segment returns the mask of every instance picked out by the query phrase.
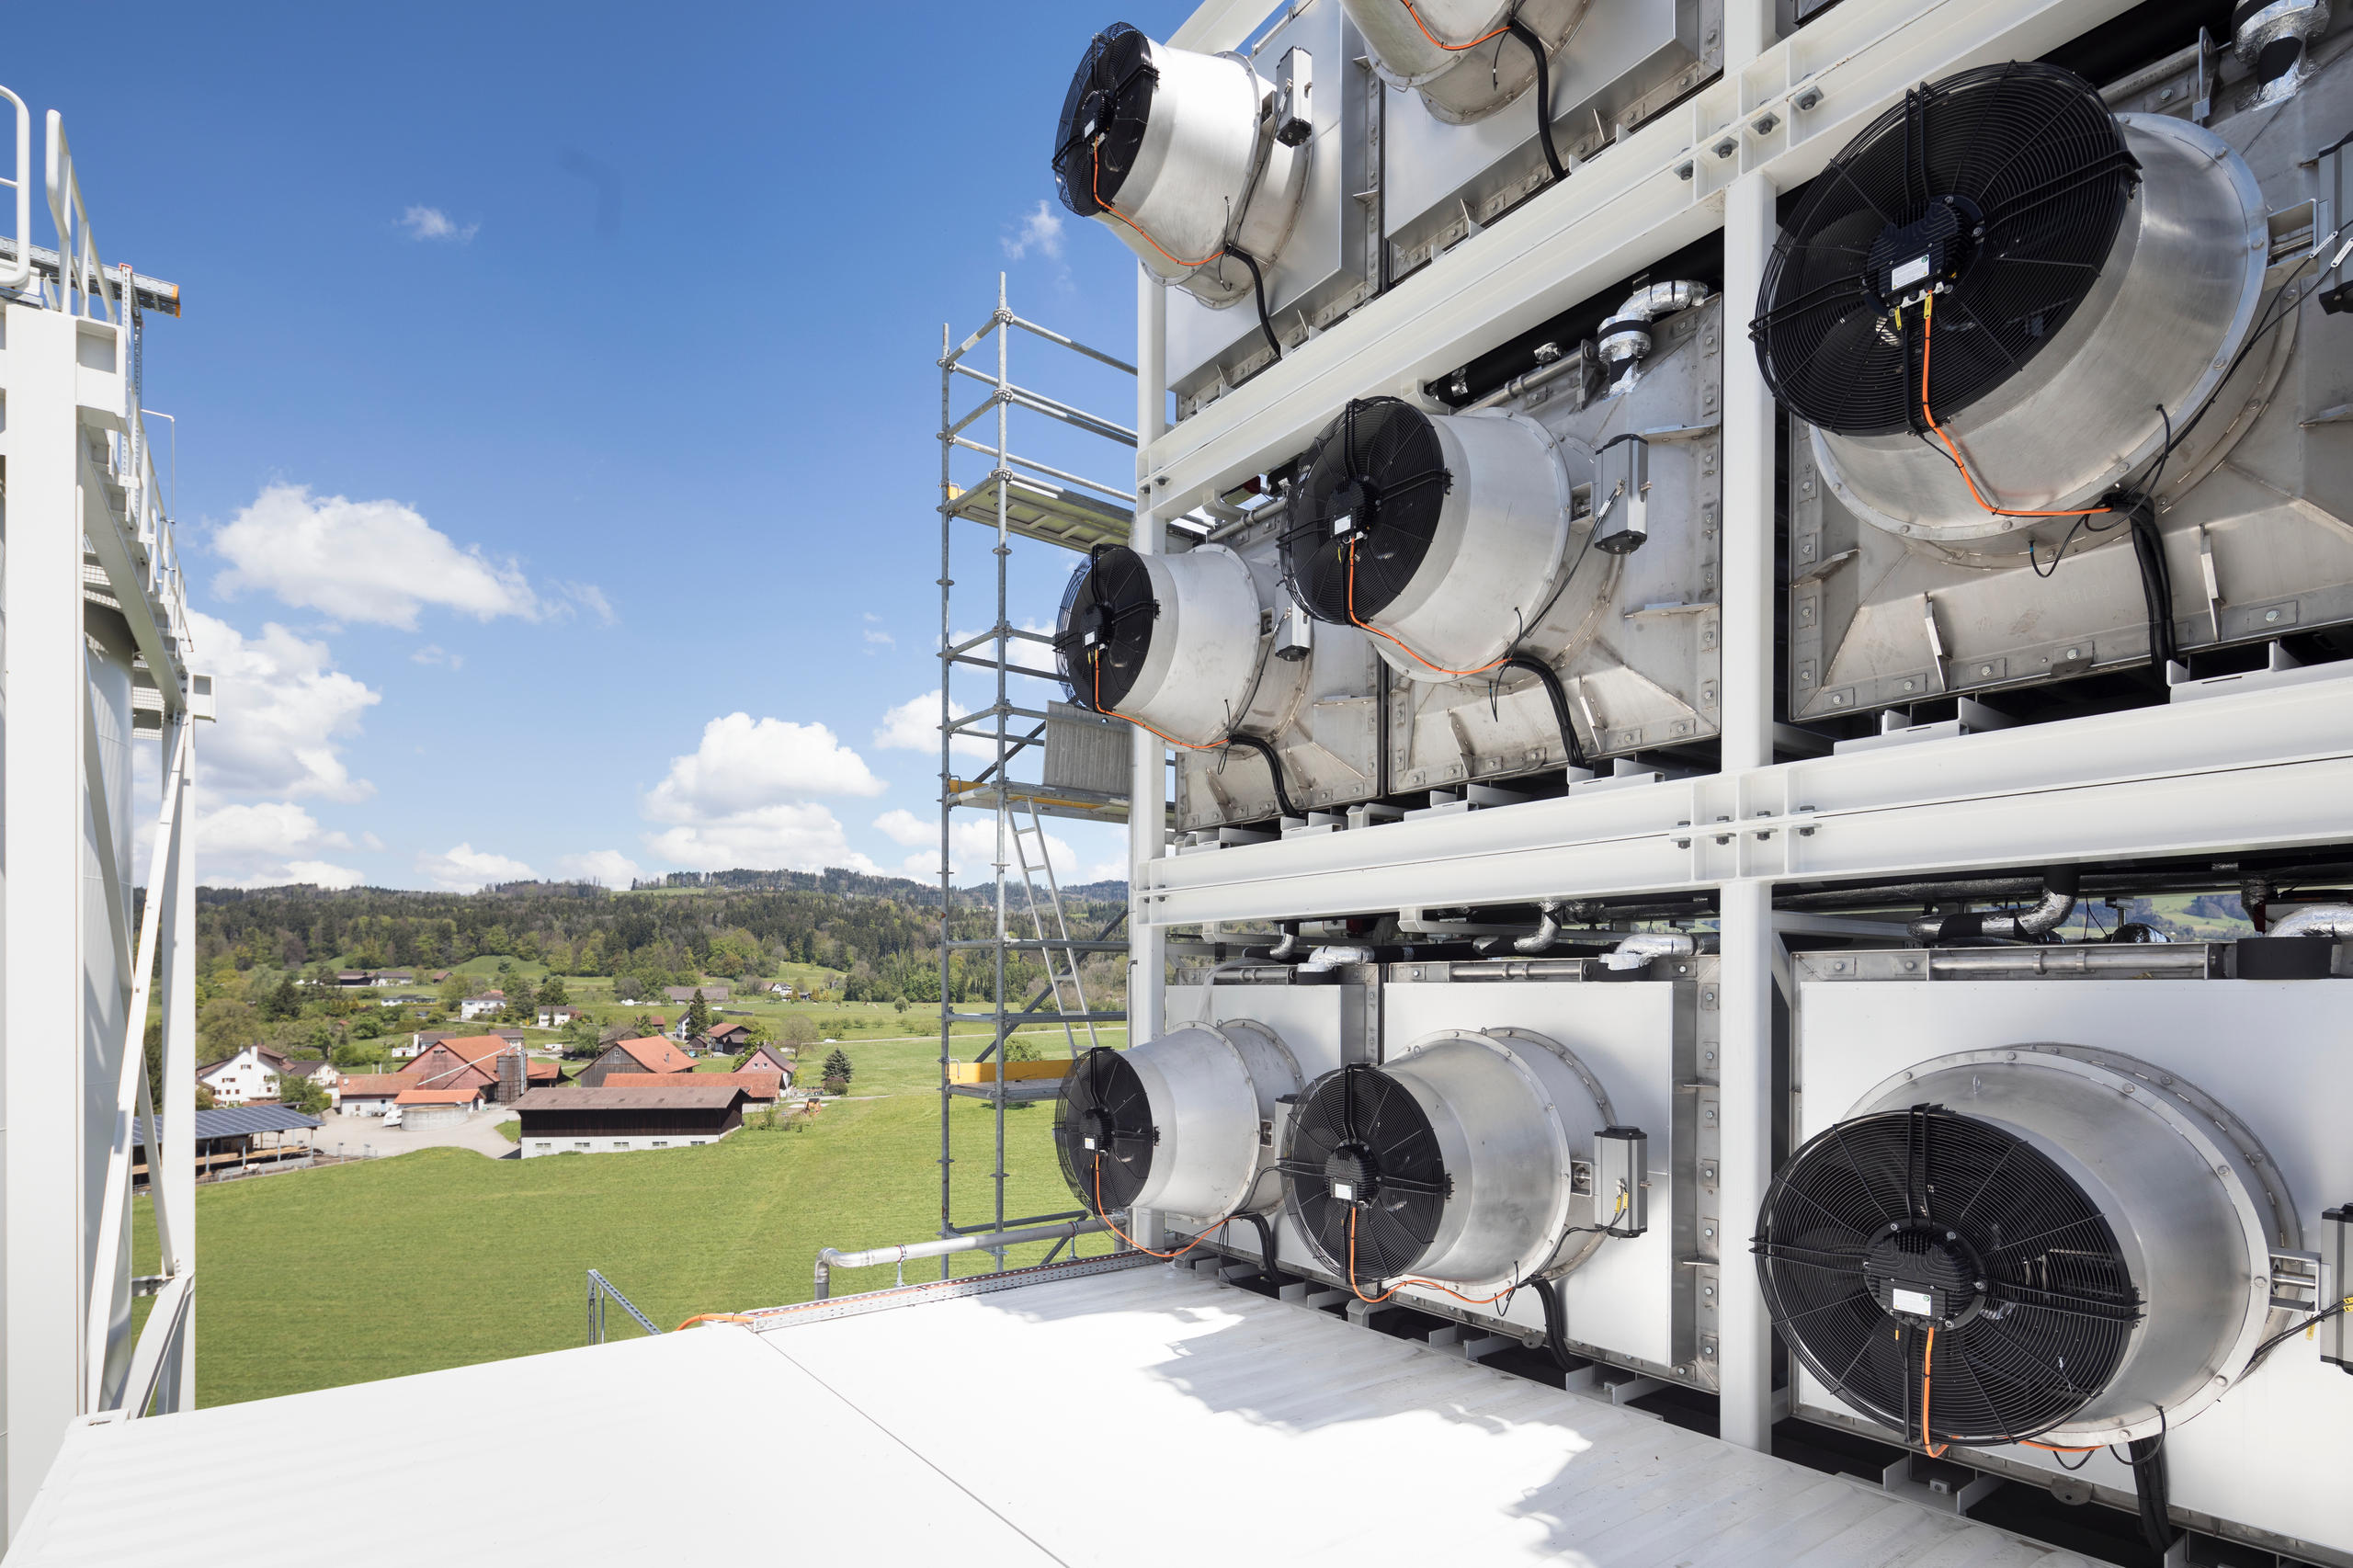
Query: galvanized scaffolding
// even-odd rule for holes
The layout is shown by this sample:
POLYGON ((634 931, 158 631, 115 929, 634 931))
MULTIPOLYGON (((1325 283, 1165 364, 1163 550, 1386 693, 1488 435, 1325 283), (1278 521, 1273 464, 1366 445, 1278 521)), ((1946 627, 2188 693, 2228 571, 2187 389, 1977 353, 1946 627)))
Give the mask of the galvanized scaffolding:
MULTIPOLYGON (((1016 626, 1008 611, 1009 563, 1014 536, 1084 554, 1101 545, 1126 543, 1131 528, 1132 492, 1014 452, 1010 419, 1017 408, 1132 452, 1136 432, 1012 381, 1011 343, 1015 330, 1132 377, 1133 366, 1013 313, 1000 275, 998 302, 986 323, 958 344, 943 324, 940 415, 940 1237, 949 1240, 1089 1217, 1083 1209, 1017 1217, 1006 1213, 1006 1106, 1051 1096, 1057 1078, 1013 1080, 1005 1068, 1006 1046, 1017 1028, 1059 1024, 1071 1057, 1099 1042, 1100 1026, 1125 1023, 1125 1010, 1097 1010, 1086 994, 1082 965, 1088 955, 1127 952, 1118 919, 1097 931, 1074 930, 1047 848, 1043 823, 1049 817, 1125 823, 1127 792, 1055 779, 1048 768, 1028 782, 1012 777, 1015 761, 1048 763, 1050 727, 1080 728, 1104 722, 1076 712, 1016 703, 1011 677, 1047 672, 1051 636, 1016 626), (987 1101, 995 1113, 991 1218, 975 1225, 957 1222, 951 1113, 959 1097, 987 1101), (959 810, 986 811, 994 822, 989 936, 957 939, 952 827, 959 810), (953 615, 953 546, 959 519, 993 529, 994 610, 986 629, 958 640, 953 615), (958 952, 987 954, 993 1003, 987 1010, 960 1010, 955 998, 958 952), (955 1082, 952 1030, 959 1021, 992 1026, 968 1082, 955 1082), (1025 1003, 1010 993, 1006 960, 1014 953, 1038 953, 1046 968, 1046 986, 1025 1003), (994 689, 989 704, 960 713, 954 699, 954 676, 960 666, 989 672, 994 689), (960 735, 989 741, 994 756, 973 778, 958 778, 953 751, 960 735), (989 460, 987 474, 968 486, 957 483, 960 452, 989 460), (953 400, 960 377, 988 389, 978 403, 959 415, 953 400), (995 443, 975 440, 968 432, 994 413, 995 443), (984 344, 995 348, 994 370, 971 363, 984 344)), ((986 1248, 1002 1269, 1005 1248, 986 1248)))

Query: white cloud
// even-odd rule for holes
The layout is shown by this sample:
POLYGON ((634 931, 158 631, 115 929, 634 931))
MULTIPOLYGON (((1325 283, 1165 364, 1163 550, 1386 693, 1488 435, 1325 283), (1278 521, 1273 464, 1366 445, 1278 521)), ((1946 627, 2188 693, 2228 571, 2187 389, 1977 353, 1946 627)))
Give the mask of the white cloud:
POLYGON ((453 672, 462 667, 463 656, 448 652, 437 644, 427 644, 411 653, 411 661, 419 665, 446 666, 453 672))
POLYGON ((618 617, 603 591, 594 585, 572 582, 556 582, 551 587, 568 602, 555 607, 559 613, 567 612, 574 605, 596 616, 600 624, 608 627, 617 624, 618 617))
POLYGON ((604 849, 563 856, 555 862, 559 875, 609 886, 626 883, 639 875, 639 864, 615 849, 604 849))
MULTIPOLYGON (((879 748, 909 750, 936 755, 938 744, 940 692, 936 689, 887 710, 881 726, 873 732, 872 744, 879 748)), ((961 731, 950 742, 954 755, 995 758, 995 742, 961 731)), ((951 709, 955 718, 965 717, 970 710, 959 702, 951 709)))
POLYGON ((869 628, 862 632, 865 643, 875 646, 894 646, 896 641, 889 632, 869 628))
POLYGON ((1012 233, 1002 237, 1001 244, 1009 259, 1021 260, 1032 250, 1051 260, 1061 260, 1063 254, 1063 218, 1042 198, 1033 210, 1024 215, 1012 233))
POLYGON ((358 885, 362 879, 359 871, 313 858, 298 858, 301 851, 352 847, 347 835, 324 830, 301 806, 286 801, 226 805, 199 812, 194 824, 199 876, 206 886, 264 887, 305 882, 337 888, 358 885))
POLYGON ((272 622, 251 640, 225 622, 199 611, 189 612, 199 667, 213 673, 218 719, 200 737, 199 776, 209 793, 308 797, 347 802, 366 799, 374 786, 350 777, 335 741, 357 731, 365 710, 380 701, 381 695, 349 675, 335 670, 326 643, 306 641, 272 622))
POLYGON ((392 500, 353 501, 342 496, 314 497, 305 486, 271 484, 210 539, 210 548, 230 563, 211 585, 225 598, 250 589, 269 593, 288 606, 318 610, 339 619, 414 630, 421 608, 440 607, 486 621, 506 615, 534 620, 569 613, 576 602, 610 619, 601 593, 585 585, 562 585, 557 602, 542 601, 514 560, 495 561, 476 546, 460 548, 411 507, 392 500))
POLYGON ((913 812, 898 807, 875 819, 874 826, 898 844, 909 846, 921 846, 934 842, 937 837, 937 822, 917 817, 913 812))
POLYGON ((406 209, 399 222, 413 240, 450 242, 460 244, 470 243, 479 231, 480 223, 458 224, 438 208, 413 204, 406 209))
POLYGON ((879 869, 867 857, 850 848, 839 821, 812 796, 875 796, 885 789, 858 753, 845 745, 825 725, 764 718, 756 722, 741 711, 708 722, 696 753, 673 758, 668 774, 642 800, 645 817, 666 829, 646 838, 654 852, 671 862, 697 869, 744 868, 814 869, 836 866, 869 871, 879 869))
POLYGON ((440 888, 450 891, 473 891, 488 884, 528 879, 535 875, 529 866, 516 859, 486 851, 478 851, 463 841, 444 854, 421 854, 415 861, 416 869, 440 888))

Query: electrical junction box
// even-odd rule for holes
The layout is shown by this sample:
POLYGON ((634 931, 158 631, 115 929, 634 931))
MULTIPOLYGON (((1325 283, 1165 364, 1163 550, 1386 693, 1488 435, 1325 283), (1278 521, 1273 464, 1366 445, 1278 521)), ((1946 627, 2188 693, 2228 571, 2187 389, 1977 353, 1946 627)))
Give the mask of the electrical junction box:
POLYGON ((1641 1236, 1647 1230, 1648 1151, 1647 1136, 1639 1129, 1612 1126, 1594 1134, 1593 1187, 1596 1223, 1609 1235, 1624 1237, 1641 1236))

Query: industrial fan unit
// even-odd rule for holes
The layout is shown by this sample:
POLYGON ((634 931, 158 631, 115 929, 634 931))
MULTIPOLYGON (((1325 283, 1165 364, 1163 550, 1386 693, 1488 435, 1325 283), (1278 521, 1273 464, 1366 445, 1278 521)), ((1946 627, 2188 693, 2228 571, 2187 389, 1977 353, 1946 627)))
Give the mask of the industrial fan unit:
POLYGON ((1570 481, 1552 435, 1537 421, 1515 415, 1432 415, 1396 397, 1353 400, 1313 443, 1294 492, 1283 542, 1287 572, 1301 604, 1319 620, 1363 628, 1390 668, 1414 681, 1443 681, 1495 668, 1542 615, 1560 580, 1572 504, 1570 481))
POLYGON ((2183 651, 2353 616, 2353 557, 2342 537, 2353 476, 2301 403, 2342 401, 2341 378, 2290 371, 2299 339, 2331 335, 2341 363, 2347 328, 2302 301, 2331 266, 2323 217, 2297 246, 2275 248, 2271 210, 2298 201, 2308 176, 2266 139, 2331 141, 2353 101, 2353 68, 2326 69, 2290 103, 2208 126, 2167 114, 2116 114, 2092 85, 2054 65, 2016 62, 1983 66, 1912 90, 1842 150, 1796 205, 1769 259, 1751 331, 1762 372, 1791 418, 1791 687, 1796 715, 1809 717, 2173 659, 2183 651))
POLYGON ((1570 44, 1593 0, 1342 0, 1347 14, 1369 45, 1376 68, 1392 85, 1417 91, 1434 118, 1452 125, 1481 120, 1517 99, 1539 82, 1538 54, 1549 58, 1570 44))
POLYGON ((1290 235, 1307 180, 1309 58, 1296 51, 1284 56, 1281 82, 1270 85, 1241 53, 1209 54, 1161 45, 1124 23, 1096 35, 1072 80, 1058 125, 1051 162, 1061 199, 1069 210, 1109 226, 1154 275, 1216 307, 1251 297, 1290 235))
POLYGON ((1608 1098, 1597 1080, 1568 1049, 1528 1030, 1498 1029, 1440 1032, 1375 1066, 1352 1064, 1323 1075, 1300 1097, 1282 1149, 1289 1215, 1323 1263, 1361 1296, 1405 1277, 1496 1292, 1574 1268, 1592 1256, 1608 1235, 1638 1235, 1647 1226, 1643 1133, 1613 1126, 1608 1098))
POLYGON ((2270 1260, 2275 1234, 2295 1216, 2273 1161, 2225 1110, 2178 1077, 2125 1055, 2052 1044, 2025 1044, 1943 1055, 1895 1074, 1789 1159, 1768 1190, 1753 1247, 1773 1323, 1809 1371, 1850 1408, 1924 1443, 2102 1445, 2157 1436, 2212 1405, 2243 1370, 2271 1320, 2270 1260))
POLYGON ((1103 714, 1129 719, 1185 745, 1207 746, 1225 741, 1248 706, 1262 666, 1260 596, 1248 566, 1231 549, 1205 544, 1178 555, 1145 555, 1121 545, 1100 550, 1074 572, 1064 592, 1053 643, 1059 673, 1075 703, 1103 714))
POLYGON ((1065 1076, 1057 1100, 1053 1131, 1061 1169, 1074 1196, 1098 1215, 1143 1207, 1206 1220, 1271 1210, 1281 1200, 1280 1184, 1273 1177, 1275 1129, 1283 1098, 1297 1092, 1302 1080, 1294 1057, 1275 1031, 1255 1023, 1235 1020, 1182 1028, 1124 1051, 1097 1046, 1078 1059, 1065 1076))

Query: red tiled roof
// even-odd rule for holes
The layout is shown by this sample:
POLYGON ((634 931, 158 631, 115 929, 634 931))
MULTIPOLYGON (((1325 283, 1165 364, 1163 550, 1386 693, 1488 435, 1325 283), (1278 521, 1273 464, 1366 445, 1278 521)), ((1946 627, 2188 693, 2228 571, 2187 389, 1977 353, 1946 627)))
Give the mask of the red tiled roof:
POLYGON ((690 1072, 694 1061, 669 1040, 653 1037, 641 1037, 616 1041, 616 1048, 624 1051, 646 1072, 661 1074, 690 1072))
POLYGON ((751 1099, 775 1099, 781 1094, 782 1075, 769 1070, 721 1074, 682 1072, 662 1073, 609 1073, 604 1080, 605 1088, 643 1088, 730 1085, 743 1088, 751 1099))
POLYGON ((413 1088, 404 1089, 397 1097, 394 1103, 401 1105, 470 1104, 480 1097, 478 1089, 473 1087, 444 1089, 413 1088))
POLYGON ((397 1095, 415 1086, 412 1079, 403 1074, 358 1074, 346 1076, 339 1086, 345 1098, 397 1095))

